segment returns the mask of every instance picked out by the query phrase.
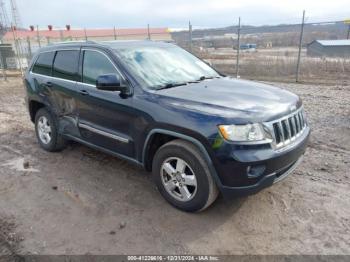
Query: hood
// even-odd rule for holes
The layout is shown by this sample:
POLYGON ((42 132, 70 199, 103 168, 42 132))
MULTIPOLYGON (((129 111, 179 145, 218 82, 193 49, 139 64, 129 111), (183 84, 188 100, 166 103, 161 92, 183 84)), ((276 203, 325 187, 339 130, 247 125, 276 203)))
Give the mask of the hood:
POLYGON ((228 118, 239 118, 260 121, 269 121, 288 114, 297 109, 301 106, 301 102, 298 96, 290 92, 273 86, 251 81, 235 79, 228 77, 211 79, 196 83, 155 91, 159 95, 170 98, 176 98, 169 100, 173 105, 187 110, 198 111, 207 114, 228 118))

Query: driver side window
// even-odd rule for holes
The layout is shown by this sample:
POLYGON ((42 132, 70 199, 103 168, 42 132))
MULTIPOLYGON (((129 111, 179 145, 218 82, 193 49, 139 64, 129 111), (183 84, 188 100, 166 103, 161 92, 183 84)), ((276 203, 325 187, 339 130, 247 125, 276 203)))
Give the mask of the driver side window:
POLYGON ((115 74, 119 76, 117 77, 120 77, 119 73, 111 62, 106 56, 101 53, 97 51, 87 50, 84 51, 83 68, 83 83, 85 83, 95 85, 97 80, 98 76, 108 74, 115 74))

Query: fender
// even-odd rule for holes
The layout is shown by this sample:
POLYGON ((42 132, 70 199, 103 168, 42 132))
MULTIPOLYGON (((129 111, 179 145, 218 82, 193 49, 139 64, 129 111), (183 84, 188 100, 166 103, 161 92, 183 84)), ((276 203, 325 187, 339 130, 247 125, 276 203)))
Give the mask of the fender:
POLYGON ((198 140, 190 136, 164 129, 155 128, 150 131, 147 136, 144 145, 142 154, 143 164, 145 164, 147 153, 147 149, 149 145, 150 138, 155 134, 161 134, 170 135, 190 142, 196 146, 202 153, 208 165, 210 172, 210 173, 217 185, 220 190, 223 186, 214 166, 210 157, 206 149, 202 143, 198 140))

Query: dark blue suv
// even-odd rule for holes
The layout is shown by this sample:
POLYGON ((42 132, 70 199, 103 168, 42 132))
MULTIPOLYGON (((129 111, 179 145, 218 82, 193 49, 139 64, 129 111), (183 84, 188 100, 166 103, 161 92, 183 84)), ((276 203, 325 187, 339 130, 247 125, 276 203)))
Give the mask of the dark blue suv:
POLYGON ((281 89, 267 85, 223 76, 198 58, 173 44, 148 41, 114 41, 101 43, 83 42, 56 44, 40 49, 33 59, 26 73, 24 82, 27 90, 27 102, 31 120, 35 123, 36 136, 41 147, 48 151, 62 150, 68 140, 74 140, 132 162, 152 172, 158 189, 165 199, 177 208, 187 211, 200 211, 209 206, 216 198, 219 192, 226 197, 252 194, 286 177, 298 164, 305 150, 310 132, 300 98, 296 95, 281 89))

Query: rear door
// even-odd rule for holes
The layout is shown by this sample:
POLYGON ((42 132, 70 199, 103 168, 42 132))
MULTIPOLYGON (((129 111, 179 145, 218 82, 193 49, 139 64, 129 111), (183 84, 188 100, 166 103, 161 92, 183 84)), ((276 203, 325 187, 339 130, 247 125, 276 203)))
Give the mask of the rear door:
POLYGON ((49 99, 44 95, 49 93, 48 87, 47 84, 50 83, 52 74, 52 66, 55 54, 55 51, 51 51, 49 52, 44 52, 39 54, 36 60, 30 73, 31 74, 31 78, 30 78, 33 83, 32 83, 40 96, 44 101, 42 101, 48 105, 50 105, 49 99))
POLYGON ((80 48, 72 50, 45 51, 39 54, 34 64, 30 73, 32 75, 31 79, 32 83, 38 91, 40 101, 47 105, 48 109, 57 117, 59 124, 59 132, 69 134, 75 135, 79 134, 77 127, 77 113, 75 99, 74 97, 77 95, 76 84, 77 83, 80 48))
POLYGON ((77 136, 78 135, 77 122, 78 114, 76 104, 77 89, 78 69, 80 51, 78 47, 77 49, 59 50, 56 52, 53 64, 52 77, 47 85, 52 89, 50 95, 52 102, 52 107, 59 119, 61 133, 77 136))
POLYGON ((123 77, 117 67, 105 52, 101 50, 89 48, 90 49, 82 49, 81 69, 82 81, 78 84, 78 88, 80 95, 78 100, 79 122, 79 127, 82 138, 86 141, 93 144, 104 148, 127 157, 134 158, 134 146, 133 139, 130 133, 130 129, 133 125, 135 116, 132 107, 132 97, 122 97, 118 91, 104 91, 96 89, 96 80, 98 76, 105 74, 117 74, 121 80, 123 77))

